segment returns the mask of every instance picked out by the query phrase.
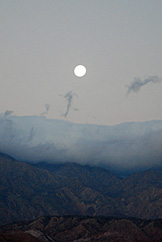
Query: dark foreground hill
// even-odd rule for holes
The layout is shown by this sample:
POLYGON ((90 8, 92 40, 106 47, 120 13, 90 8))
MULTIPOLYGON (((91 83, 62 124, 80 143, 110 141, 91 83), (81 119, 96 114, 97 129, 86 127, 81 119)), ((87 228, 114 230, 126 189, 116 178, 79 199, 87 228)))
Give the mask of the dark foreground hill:
POLYGON ((0 227, 0 241, 4 242, 11 241, 20 242, 24 241, 29 242, 43 241, 52 242, 81 242, 85 241, 98 242, 105 242, 103 241, 112 242, 148 242, 152 241, 154 242, 158 242, 162 241, 162 219, 154 220, 129 219, 115 218, 98 217, 66 216, 53 216, 51 217, 41 217, 33 221, 27 222, 20 222, 0 227))
POLYGON ((0 153, 0 223, 1 225, 17 221, 35 219, 41 216, 56 215, 54 216, 65 215, 110 216, 123 217, 136 217, 146 219, 153 219, 162 218, 162 170, 156 171, 147 171, 132 175, 126 178, 122 179, 116 176, 107 170, 102 168, 96 167, 83 166, 73 163, 68 163, 60 165, 53 165, 46 163, 39 163, 34 165, 14 160, 13 158, 0 153))
POLYGON ((94 214, 119 215, 112 203, 111 194, 109 194, 109 187, 112 187, 120 181, 120 179, 106 170, 101 168, 93 168, 82 166, 75 164, 69 164, 58 166, 48 169, 36 167, 33 165, 17 161, 8 156, 2 155, 0 158, 0 215, 1 220, 0 223, 3 224, 20 220, 33 219, 43 215, 71 215, 75 214, 79 215, 96 215, 94 214))

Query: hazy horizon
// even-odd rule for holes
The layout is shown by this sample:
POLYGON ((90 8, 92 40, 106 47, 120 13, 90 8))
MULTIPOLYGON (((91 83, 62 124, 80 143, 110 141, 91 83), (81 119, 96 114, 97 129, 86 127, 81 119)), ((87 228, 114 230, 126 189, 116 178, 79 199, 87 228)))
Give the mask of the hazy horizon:
POLYGON ((154 120, 146 122, 132 122, 109 126, 109 125, 82 124, 74 123, 68 121, 62 120, 49 119, 43 116, 12 116, 9 112, 6 116, 4 113, 0 115, 0 152, 6 153, 19 160, 36 162, 41 161, 52 162, 56 163, 73 162, 81 164, 96 165, 107 167, 119 172, 126 171, 132 172, 142 170, 158 167, 162 166, 162 153, 161 149, 162 145, 162 120, 154 120))

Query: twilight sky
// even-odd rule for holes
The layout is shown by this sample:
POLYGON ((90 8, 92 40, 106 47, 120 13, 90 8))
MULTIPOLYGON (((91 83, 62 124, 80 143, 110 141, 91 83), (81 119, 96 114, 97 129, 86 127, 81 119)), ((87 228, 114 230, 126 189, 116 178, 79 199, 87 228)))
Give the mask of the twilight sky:
POLYGON ((155 120, 162 119, 162 13, 162 0, 60 0, 0 0, 0 113, 11 111, 16 115, 40 115, 55 119, 61 119, 79 123, 116 124, 123 122, 155 120), (87 71, 86 76, 79 78, 73 74, 74 67, 79 64, 86 65, 87 71))

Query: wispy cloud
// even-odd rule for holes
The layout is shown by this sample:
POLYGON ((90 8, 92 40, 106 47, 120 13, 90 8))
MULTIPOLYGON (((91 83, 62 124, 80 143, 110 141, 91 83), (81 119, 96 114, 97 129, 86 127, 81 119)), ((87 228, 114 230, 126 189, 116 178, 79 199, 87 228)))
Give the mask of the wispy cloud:
POLYGON ((64 99, 67 101, 67 105, 66 112, 62 115, 66 118, 70 110, 72 104, 72 100, 74 96, 77 96, 74 92, 70 91, 64 95, 64 99))
POLYGON ((6 110, 4 114, 5 118, 7 116, 9 116, 13 114, 13 111, 7 110, 6 110))
POLYGON ((39 115, 43 116, 48 114, 50 107, 50 105, 49 104, 45 104, 45 111, 39 115))
POLYGON ((151 82, 154 83, 158 83, 162 81, 162 78, 161 78, 156 75, 157 76, 151 76, 143 80, 142 80, 139 78, 135 77, 133 82, 129 85, 128 84, 127 88, 128 86, 127 95, 131 93, 132 92, 138 93, 143 86, 146 85, 151 82))

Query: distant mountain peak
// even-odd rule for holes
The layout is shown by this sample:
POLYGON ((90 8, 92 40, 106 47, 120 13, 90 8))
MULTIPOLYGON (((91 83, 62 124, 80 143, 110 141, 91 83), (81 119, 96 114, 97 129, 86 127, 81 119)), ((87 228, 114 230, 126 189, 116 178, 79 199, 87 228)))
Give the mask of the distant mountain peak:
POLYGON ((15 160, 13 157, 7 154, 0 152, 0 158, 6 158, 11 160, 15 160))

